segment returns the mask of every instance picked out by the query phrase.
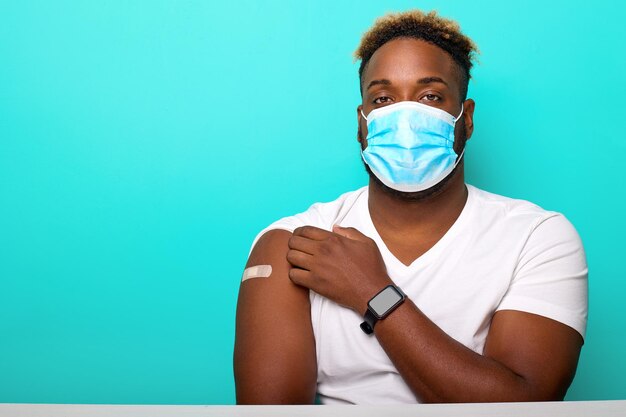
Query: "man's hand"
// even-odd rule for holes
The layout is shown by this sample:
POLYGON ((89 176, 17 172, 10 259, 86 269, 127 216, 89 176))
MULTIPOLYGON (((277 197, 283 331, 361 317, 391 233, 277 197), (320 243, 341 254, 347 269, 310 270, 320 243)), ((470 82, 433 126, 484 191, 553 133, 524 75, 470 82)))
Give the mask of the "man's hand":
POLYGON ((325 297, 354 310, 362 316, 367 309, 367 302, 379 291, 387 285, 393 284, 387 273, 383 259, 375 242, 354 228, 345 228, 335 225, 332 232, 311 226, 306 226, 295 229, 288 243, 287 259, 291 266, 289 277, 293 283, 308 288, 325 297))

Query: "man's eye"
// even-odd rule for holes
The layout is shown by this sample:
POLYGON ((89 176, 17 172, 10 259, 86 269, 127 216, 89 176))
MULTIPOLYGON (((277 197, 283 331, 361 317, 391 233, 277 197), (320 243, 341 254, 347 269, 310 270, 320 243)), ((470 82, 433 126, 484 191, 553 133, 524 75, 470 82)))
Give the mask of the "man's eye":
POLYGON ((375 99, 373 101, 374 104, 379 104, 388 103, 392 101, 391 97, 383 96, 375 99))
POLYGON ((426 94, 426 95, 422 97, 427 101, 438 101, 442 99, 438 96, 434 94, 426 94))

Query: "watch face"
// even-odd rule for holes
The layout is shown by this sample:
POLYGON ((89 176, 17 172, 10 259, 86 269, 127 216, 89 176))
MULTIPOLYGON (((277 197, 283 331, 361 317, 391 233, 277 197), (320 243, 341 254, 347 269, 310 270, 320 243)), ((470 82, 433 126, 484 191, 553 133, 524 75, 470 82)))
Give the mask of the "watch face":
POLYGON ((370 301, 369 305, 375 314, 381 317, 391 308, 403 299, 402 295, 392 286, 388 286, 370 301))

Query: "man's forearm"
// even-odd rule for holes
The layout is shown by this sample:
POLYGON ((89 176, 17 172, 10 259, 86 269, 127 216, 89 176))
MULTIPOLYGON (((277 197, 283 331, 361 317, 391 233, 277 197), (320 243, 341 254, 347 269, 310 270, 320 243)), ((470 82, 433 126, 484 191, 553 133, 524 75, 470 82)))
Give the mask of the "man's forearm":
POLYGON ((422 402, 492 402, 544 400, 554 398, 543 398, 530 382, 495 360, 475 352, 455 340, 440 329, 409 300, 408 300, 387 318, 379 322, 375 328, 376 337, 408 385, 422 402))

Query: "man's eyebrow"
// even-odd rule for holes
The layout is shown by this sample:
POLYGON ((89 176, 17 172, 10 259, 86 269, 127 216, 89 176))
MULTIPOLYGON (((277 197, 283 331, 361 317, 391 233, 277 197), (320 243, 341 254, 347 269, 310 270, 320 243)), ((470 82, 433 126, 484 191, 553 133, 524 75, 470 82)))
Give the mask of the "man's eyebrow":
MULTIPOLYGON (((441 78, 436 76, 430 76, 428 77, 424 77, 417 80, 417 83, 420 84, 443 83, 445 86, 449 86, 447 82, 441 78)), ((371 81, 368 85, 366 89, 368 90, 372 87, 378 85, 387 85, 387 86, 392 84, 390 80, 386 79, 377 79, 371 81)))
POLYGON ((432 76, 428 77, 421 78, 416 82, 419 84, 441 83, 447 86, 449 86, 447 82, 441 78, 436 76, 432 76))
POLYGON ((372 87, 376 85, 390 85, 392 84, 390 80, 386 79, 378 79, 376 80, 372 80, 368 85, 366 89, 370 89, 372 87))

